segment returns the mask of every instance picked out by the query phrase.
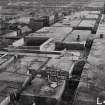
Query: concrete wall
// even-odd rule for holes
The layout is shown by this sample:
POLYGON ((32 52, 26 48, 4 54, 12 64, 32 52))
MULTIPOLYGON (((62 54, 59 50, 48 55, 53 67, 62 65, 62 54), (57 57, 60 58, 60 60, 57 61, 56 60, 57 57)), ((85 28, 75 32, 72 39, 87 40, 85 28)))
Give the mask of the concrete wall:
POLYGON ((24 38, 22 38, 18 40, 12 44, 14 47, 18 47, 24 45, 24 38))

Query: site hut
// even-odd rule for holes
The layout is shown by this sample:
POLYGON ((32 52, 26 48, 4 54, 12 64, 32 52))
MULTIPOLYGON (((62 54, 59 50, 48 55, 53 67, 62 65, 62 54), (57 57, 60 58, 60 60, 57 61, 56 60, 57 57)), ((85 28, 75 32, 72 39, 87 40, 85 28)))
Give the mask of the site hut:
MULTIPOLYGON (((71 51, 73 52, 69 52, 68 50, 68 54, 63 56, 62 55, 52 55, 52 58, 47 62, 45 66, 39 70, 40 72, 37 71, 36 71, 34 66, 32 64, 29 69, 30 69, 31 73, 34 75, 38 72, 38 73, 32 81, 30 86, 26 86, 28 87, 21 93, 20 99, 20 103, 23 103, 25 105, 32 103, 34 100, 35 104, 37 104, 41 105, 42 103, 46 105, 48 104, 50 105, 60 103, 63 93, 64 95, 64 90, 65 90, 69 80, 69 74, 70 76, 72 72, 76 62, 77 62, 80 57, 81 54, 77 51, 78 52, 71 51)), ((68 87, 69 89, 71 88, 69 87, 68 87)))

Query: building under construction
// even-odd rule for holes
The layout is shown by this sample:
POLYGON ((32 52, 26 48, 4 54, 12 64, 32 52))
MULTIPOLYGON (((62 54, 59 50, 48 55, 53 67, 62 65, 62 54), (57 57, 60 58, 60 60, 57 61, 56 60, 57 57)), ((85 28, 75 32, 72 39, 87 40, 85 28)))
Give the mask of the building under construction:
MULTIPOLYGON (((105 99, 104 84, 105 80, 104 73, 105 75, 104 69, 105 65, 104 54, 105 50, 104 45, 105 24, 104 23, 105 17, 104 8, 105 10, 104 0, 81 0, 79 1, 73 1, 69 4, 58 5, 58 10, 56 5, 54 10, 54 2, 53 5, 45 3, 41 4, 41 1, 38 5, 38 7, 40 3, 40 9, 44 8, 43 12, 45 10, 51 11, 52 7, 52 12, 48 14, 42 14, 41 10, 38 15, 35 15, 35 11, 30 11, 33 13, 29 13, 29 11, 14 18, 1 21, 1 25, 0 32, 1 30, 0 41, 0 105, 61 105, 97 105, 97 97, 99 102, 105 99)), ((12 10, 12 7, 16 6, 16 10, 22 6, 11 3, 9 6, 5 6, 5 12, 8 8, 12 10)), ((25 3, 24 2, 25 12, 29 4, 25 3)), ((34 8, 38 9, 39 8, 35 5, 30 4, 34 8)))

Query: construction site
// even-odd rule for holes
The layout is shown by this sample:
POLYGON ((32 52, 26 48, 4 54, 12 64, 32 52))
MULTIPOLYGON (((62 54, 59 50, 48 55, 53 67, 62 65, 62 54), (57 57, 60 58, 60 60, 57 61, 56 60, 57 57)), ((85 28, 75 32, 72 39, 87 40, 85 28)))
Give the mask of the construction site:
POLYGON ((105 55, 104 57, 105 51, 105 0, 53 0, 55 1, 47 0, 15 0, 1 0, 0 3, 0 105, 104 105, 105 103, 105 55))

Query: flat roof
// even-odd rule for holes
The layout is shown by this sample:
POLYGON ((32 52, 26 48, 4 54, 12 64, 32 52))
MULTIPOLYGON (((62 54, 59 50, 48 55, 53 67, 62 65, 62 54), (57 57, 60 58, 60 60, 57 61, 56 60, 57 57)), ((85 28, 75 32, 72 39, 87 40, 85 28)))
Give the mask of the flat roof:
MULTIPOLYGON (((62 95, 64 91, 66 85, 66 81, 64 80, 60 80, 62 81, 58 83, 58 85, 55 84, 58 82, 50 82, 49 84, 51 85, 48 85, 48 81, 49 80, 47 80, 42 77, 43 78, 36 77, 35 78, 32 82, 32 85, 28 86, 22 93, 21 95, 31 96, 35 97, 33 96, 38 97, 36 96, 41 97, 45 97, 59 100, 62 95), (56 85, 55 86, 55 87, 52 86, 56 85)), ((74 66, 75 61, 72 60, 78 60, 81 54, 77 51, 78 52, 75 52, 71 51, 73 52, 68 51, 65 56, 61 55, 55 58, 50 59, 46 65, 45 68, 41 69, 46 71, 46 67, 54 67, 53 70, 55 71, 60 69, 62 71, 68 72, 70 75, 72 71, 74 66)))
MULTIPOLYGON (((97 38, 98 39, 94 39, 92 47, 89 55, 87 61, 89 62, 87 63, 86 63, 82 72, 81 78, 77 89, 78 97, 77 95, 78 101, 78 103, 81 102, 84 104, 87 102, 91 102, 90 103, 92 102, 94 105, 96 102, 96 97, 99 97, 100 93, 104 92, 102 91, 104 88, 104 81, 103 81, 105 77, 104 78, 105 72, 104 73, 105 63, 105 46, 104 48, 105 42, 105 38, 101 39, 97 38), (90 88, 88 87, 93 87, 93 84, 95 87, 93 88, 97 88, 95 89, 90 88), (87 77, 88 74, 88 79, 87 77), (87 83, 88 81, 88 85, 87 83)), ((90 105, 89 103, 88 105, 90 105)))
POLYGON ((93 62, 95 66, 96 65, 103 64, 105 61, 104 57, 105 59, 104 52, 105 54, 105 49, 104 45, 105 43, 105 39, 104 38, 102 39, 95 39, 93 43, 93 45, 90 52, 88 59, 92 64, 93 62), (94 55, 93 56, 93 54, 94 54, 94 55))
POLYGON ((11 82, 23 83, 25 80, 29 75, 22 75, 17 73, 7 72, 2 72, 0 75, 0 81, 4 81, 11 82))
POLYGON ((72 31, 72 28, 70 27, 45 27, 39 30, 35 33, 28 35, 28 37, 38 37, 36 36, 43 37, 54 38, 56 42, 57 41, 62 41, 67 35, 68 34, 72 31))
POLYGON ((45 64, 45 63, 48 59, 48 57, 36 56, 20 56, 20 54, 18 58, 13 60, 13 62, 11 62, 9 66, 4 70, 8 72, 24 75, 27 75, 27 73, 30 67, 31 68, 36 68, 34 69, 39 70, 41 66, 45 64))
POLYGON ((73 30, 75 31, 71 32, 72 33, 68 35, 68 37, 63 41, 66 43, 76 42, 79 43, 87 40, 91 35, 91 31, 87 30, 73 30), (77 41, 77 38, 79 34, 80 36, 80 41, 77 41))
POLYGON ((105 15, 102 15, 101 20, 98 27, 96 35, 105 34, 105 22, 104 21, 105 15))
POLYGON ((81 19, 76 19, 78 20, 74 20, 70 22, 72 28, 73 27, 78 26, 78 25, 81 21, 81 19))
POLYGON ((86 14, 90 15, 90 14, 94 15, 98 14, 97 15, 101 13, 100 11, 89 11, 85 10, 80 12, 82 16, 83 15, 88 15, 86 14))
POLYGON ((67 27, 65 26, 70 27, 76 26, 81 22, 81 18, 80 20, 78 17, 74 19, 63 19, 63 20, 52 25, 52 26, 59 27, 67 27))
POLYGON ((86 19, 98 19, 99 15, 95 14, 88 14, 84 16, 86 19))
MULTIPOLYGON (((67 72, 69 72, 70 75, 72 71, 72 69, 71 68, 74 63, 74 59, 76 62, 80 57, 81 56, 80 52, 70 52, 68 50, 66 54, 65 52, 65 56, 60 58, 59 57, 54 59, 52 59, 47 63, 47 67, 52 67, 53 66, 67 72)), ((62 55, 61 54, 61 56, 62 56, 62 55)))
POLYGON ((82 20, 80 24, 77 26, 82 27, 94 27, 94 26, 96 22, 96 20, 82 20))

